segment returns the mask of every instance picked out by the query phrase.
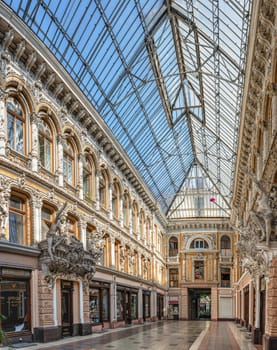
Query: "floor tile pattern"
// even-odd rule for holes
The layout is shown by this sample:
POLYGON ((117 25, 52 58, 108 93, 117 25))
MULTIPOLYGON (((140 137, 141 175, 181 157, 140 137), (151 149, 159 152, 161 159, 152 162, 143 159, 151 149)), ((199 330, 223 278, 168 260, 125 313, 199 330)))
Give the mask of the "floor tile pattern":
POLYGON ((258 350, 233 322, 189 321, 162 321, 160 322, 150 323, 96 333, 89 336, 69 338, 66 338, 56 342, 35 345, 24 349, 37 350, 49 349, 50 350, 141 350, 145 349, 156 350, 168 350, 172 349, 177 350, 258 350))

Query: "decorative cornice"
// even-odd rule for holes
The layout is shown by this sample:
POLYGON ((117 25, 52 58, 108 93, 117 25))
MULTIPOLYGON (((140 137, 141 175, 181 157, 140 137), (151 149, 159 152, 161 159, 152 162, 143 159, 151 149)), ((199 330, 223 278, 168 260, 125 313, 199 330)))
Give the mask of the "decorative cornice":
POLYGON ((250 29, 249 51, 247 59, 248 63, 245 81, 244 100, 242 106, 242 120, 240 128, 241 130, 240 134, 239 155, 237 159, 235 178, 233 204, 235 207, 239 207, 240 203, 245 200, 246 192, 243 192, 245 177, 243 168, 248 165, 250 153, 249 150, 253 148, 251 144, 257 130, 257 120, 260 116, 262 104, 265 95, 266 87, 266 74, 270 73, 271 56, 272 50, 272 41, 274 37, 276 29, 274 27, 276 20, 276 1, 265 0, 263 1, 257 1, 253 7, 252 21, 250 29))

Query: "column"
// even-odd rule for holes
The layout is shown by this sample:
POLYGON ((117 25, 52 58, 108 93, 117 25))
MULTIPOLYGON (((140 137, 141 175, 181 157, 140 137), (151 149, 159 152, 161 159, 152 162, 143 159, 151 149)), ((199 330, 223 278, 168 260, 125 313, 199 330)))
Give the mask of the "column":
POLYGON ((96 180, 96 187, 95 194, 96 206, 96 210, 99 210, 100 209, 100 205, 99 190, 99 178, 100 174, 99 170, 96 170, 95 174, 96 180))
POLYGON ((267 159, 268 155, 269 143, 269 134, 268 125, 265 125, 263 128, 263 162, 267 159))
POLYGON ((42 237, 41 222, 41 214, 42 202, 41 198, 39 194, 38 194, 34 197, 33 197, 31 202, 33 211, 33 231, 34 233, 33 238, 33 242, 31 242, 32 246, 33 244, 37 246, 38 242, 39 242, 43 239, 45 239, 45 237, 42 237))
POLYGON ((240 324, 243 325, 244 321, 243 323, 244 319, 244 295, 243 288, 240 292, 240 324))
POLYGON ((5 186, 0 193, 0 208, 1 212, 0 219, 0 239, 2 239, 6 240, 7 235, 9 231, 9 219, 8 221, 9 215, 9 207, 10 193, 10 189, 9 185, 4 185, 3 187, 5 186))
POLYGON ((113 327, 113 322, 114 324, 117 320, 117 289, 116 276, 113 276, 113 281, 110 286, 110 320, 112 324, 112 329, 113 327))
POLYGON ((122 195, 120 195, 119 200, 119 216, 120 226, 123 227, 124 227, 123 212, 123 199, 122 195))
POLYGON ((218 318, 218 291, 217 287, 213 287, 215 288, 211 288, 211 320, 217 320, 218 318))
POLYGON ((107 208, 109 212, 109 219, 112 220, 113 220, 113 216, 112 201, 112 183, 110 183, 108 187, 108 199, 107 208))
POLYGON ((266 316, 265 314, 266 320, 265 325, 264 348, 270 350, 276 349, 277 331, 276 314, 277 316, 277 307, 276 303, 277 297, 277 256, 273 256, 270 266, 268 270, 268 275, 265 279, 266 285, 266 297, 265 295, 266 304, 264 307, 266 311, 266 316))
POLYGON ((61 187, 63 187, 64 183, 63 165, 63 139, 62 135, 57 135, 57 139, 58 157, 58 167, 57 171, 58 175, 58 185, 61 187))
POLYGON ((80 240, 83 244, 84 249, 87 250, 87 239, 86 235, 87 231, 87 223, 85 219, 81 219, 79 223, 80 231, 80 240))
POLYGON ((38 151, 39 147, 38 132, 38 124, 40 120, 40 116, 38 114, 34 113, 32 113, 30 117, 32 133, 31 138, 32 136, 31 153, 32 160, 31 165, 32 171, 37 172, 38 170, 38 161, 39 155, 38 151))
POLYGON ((256 286, 255 293, 255 315, 254 334, 254 344, 260 343, 260 336, 261 338, 260 329, 260 316, 261 318, 260 311, 261 304, 260 295, 260 277, 258 274, 255 278, 255 288, 256 286))
POLYGON ((136 217, 135 215, 136 225, 136 232, 133 233, 136 235, 137 235, 137 239, 139 242, 140 238, 140 224, 139 217, 139 213, 137 213, 136 217))
POLYGON ((142 273, 141 258, 141 252, 138 252, 138 277, 142 278, 140 277, 142 277, 142 273))
POLYGON ((7 95, 4 91, 4 90, 0 88, 0 156, 5 156, 6 154, 7 133, 7 118, 6 99, 7 95))
POLYGON ((272 86, 272 131, 273 133, 277 131, 277 83, 273 83, 272 86))
POLYGON ((185 282, 186 280, 186 255, 185 253, 181 253, 182 261, 182 274, 181 278, 182 282, 185 282))
POLYGON ((151 296, 151 308, 150 313, 151 321, 156 321, 157 319, 157 291, 152 288, 151 294, 150 298, 151 296))
POLYGON ((115 268, 115 239, 114 237, 110 237, 110 254, 111 260, 110 258, 111 263, 111 267, 114 268, 115 268))
POLYGON ((249 308, 248 312, 249 314, 249 322, 248 329, 249 327, 249 326, 254 327, 254 317, 253 310, 254 312, 253 296, 254 290, 253 285, 253 281, 251 281, 249 287, 249 308))
POLYGON ((131 236, 133 233, 133 221, 132 210, 132 206, 130 202, 129 205, 129 209, 128 207, 129 213, 129 229, 131 236))
POLYGON ((142 286, 140 286, 138 292, 138 319, 141 324, 143 321, 143 303, 142 290, 142 286))
POLYGON ((79 154, 78 159, 79 178, 78 182, 79 190, 79 197, 82 201, 84 199, 83 186, 83 155, 81 154, 79 154))

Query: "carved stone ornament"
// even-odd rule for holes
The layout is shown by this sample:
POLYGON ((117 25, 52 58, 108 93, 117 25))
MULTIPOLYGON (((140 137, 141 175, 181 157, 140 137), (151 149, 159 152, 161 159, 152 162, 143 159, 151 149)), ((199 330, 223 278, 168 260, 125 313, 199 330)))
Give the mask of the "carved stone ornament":
POLYGON ((55 280, 57 277, 71 279, 78 279, 82 281, 85 288, 87 288, 95 273, 95 261, 93 252, 84 250, 83 243, 78 240, 75 236, 67 233, 64 211, 67 204, 66 202, 57 213, 54 221, 50 227, 46 240, 41 241, 38 245, 41 250, 40 261, 42 270, 45 274, 45 278, 50 288, 52 288, 55 280))
POLYGON ((255 232, 259 242, 265 241, 266 246, 270 246, 270 241, 274 241, 277 240, 276 224, 277 214, 276 208, 277 196, 277 191, 276 187, 271 185, 271 190, 269 191, 266 190, 265 185, 262 181, 257 179, 253 174, 250 174, 246 169, 246 174, 252 179, 256 186, 259 195, 258 200, 258 205, 256 210, 250 210, 250 223, 252 223, 253 231, 255 232))
POLYGON ((103 254, 104 248, 104 238, 105 232, 101 230, 97 230, 96 232, 91 232, 88 237, 87 246, 88 246, 88 250, 92 255, 95 262, 99 262, 99 261, 103 254))
POLYGON ((262 276, 267 274, 268 270, 268 260, 267 253, 265 247, 259 246, 260 237, 257 234, 255 223, 250 222, 247 226, 239 229, 240 235, 240 239, 237 245, 237 250, 240 255, 242 267, 248 271, 252 276, 262 276))

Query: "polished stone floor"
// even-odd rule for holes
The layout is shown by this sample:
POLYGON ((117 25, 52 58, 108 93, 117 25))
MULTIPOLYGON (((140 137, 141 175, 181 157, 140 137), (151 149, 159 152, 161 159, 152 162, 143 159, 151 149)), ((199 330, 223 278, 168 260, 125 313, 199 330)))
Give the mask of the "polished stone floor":
POLYGON ((172 349, 177 350, 257 350, 246 335, 246 333, 232 322, 189 321, 162 321, 153 323, 147 323, 143 325, 134 325, 129 327, 106 331, 88 336, 80 337, 66 338, 59 341, 43 344, 38 344, 26 347, 23 343, 24 349, 38 350, 42 349, 59 350, 140 350, 144 349, 159 350, 168 350, 172 349))

